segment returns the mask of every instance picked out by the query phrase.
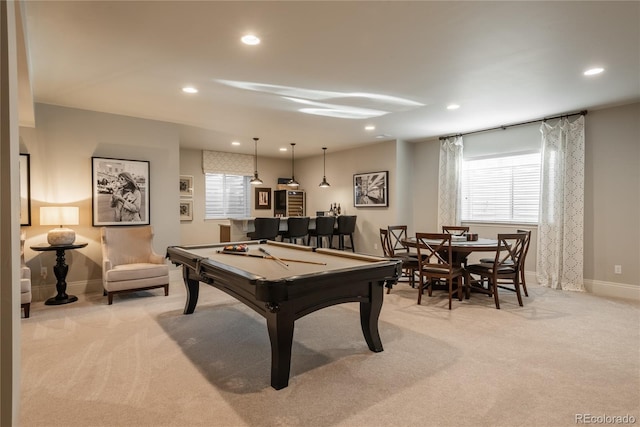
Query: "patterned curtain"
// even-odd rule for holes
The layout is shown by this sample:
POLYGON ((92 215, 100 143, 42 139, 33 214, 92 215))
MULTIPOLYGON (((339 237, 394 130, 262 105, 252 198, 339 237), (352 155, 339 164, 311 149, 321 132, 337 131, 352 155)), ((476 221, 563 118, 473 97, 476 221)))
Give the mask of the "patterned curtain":
POLYGON ((544 122, 541 126, 542 138, 542 167, 540 208, 537 250, 537 278, 540 285, 558 289, 584 291, 583 274, 584 177, 584 115, 571 123, 567 118, 562 119, 553 127, 544 122))
POLYGON ((460 225, 460 195, 461 175, 463 152, 463 144, 462 135, 441 140, 439 168, 439 186, 438 209, 438 231, 444 225, 460 225))
POLYGON ((233 175, 250 176, 254 176, 254 156, 241 154, 203 150, 202 163, 203 173, 223 173, 233 175))

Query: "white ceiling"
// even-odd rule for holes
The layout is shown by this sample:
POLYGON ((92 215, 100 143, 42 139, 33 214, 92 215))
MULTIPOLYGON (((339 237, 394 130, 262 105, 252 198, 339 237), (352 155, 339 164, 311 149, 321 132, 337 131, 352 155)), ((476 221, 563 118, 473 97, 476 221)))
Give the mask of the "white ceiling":
POLYGON ((577 111, 633 102, 640 99, 640 2, 410 2, 388 1, 331 2, 43 1, 26 1, 26 26, 34 100, 38 102, 184 124, 181 147, 253 153, 253 137, 259 137, 259 155, 272 157, 289 156, 277 150, 295 141, 296 156, 320 155, 323 145, 332 151, 379 142, 378 137, 412 141, 492 127, 577 111), (301 113, 303 107, 322 112, 356 107, 376 117, 351 119, 301 113), (259 46, 243 46, 239 37, 251 31, 263 40, 259 46), (607 69, 600 76, 584 77, 583 71, 596 65, 607 69), (199 94, 187 95, 180 91, 186 84, 199 88, 199 94), (462 106, 456 111, 445 109, 450 102, 462 106), (373 133, 363 130, 368 123, 377 126, 373 133), (230 146, 232 140, 243 142, 239 148, 230 146))

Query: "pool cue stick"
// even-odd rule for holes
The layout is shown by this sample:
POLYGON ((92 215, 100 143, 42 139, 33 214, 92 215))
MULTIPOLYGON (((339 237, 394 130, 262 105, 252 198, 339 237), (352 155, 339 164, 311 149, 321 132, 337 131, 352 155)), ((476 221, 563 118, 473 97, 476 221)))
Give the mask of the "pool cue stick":
POLYGON ((294 262, 310 264, 319 265, 327 265, 326 263, 322 262, 309 261, 296 259, 282 258, 280 258, 281 260, 290 262, 294 262))
POLYGON ((288 268, 288 263, 287 265, 284 261, 277 257, 271 254, 266 250, 265 249, 260 247, 261 248, 257 248, 266 255, 270 257, 274 260, 282 265, 286 268, 288 268))
MULTIPOLYGON (((258 258, 269 259, 276 259, 271 255, 264 255, 252 254, 243 252, 239 252, 227 251, 222 250, 216 252, 225 254, 246 256, 258 258)), ((283 261, 303 263, 318 265, 327 265, 326 263, 322 262, 309 261, 303 260, 284 258, 278 258, 283 261)))

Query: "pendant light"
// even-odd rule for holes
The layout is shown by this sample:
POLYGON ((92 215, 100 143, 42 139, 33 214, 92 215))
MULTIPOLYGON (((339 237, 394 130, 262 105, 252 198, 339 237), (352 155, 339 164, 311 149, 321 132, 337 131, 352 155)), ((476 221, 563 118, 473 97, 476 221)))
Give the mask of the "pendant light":
POLYGON ((326 177, 326 147, 323 147, 323 179, 321 183, 320 182, 319 187, 324 188, 330 187, 330 184, 327 182, 326 177))
POLYGON ((263 184, 263 181, 259 178, 258 174, 257 161, 258 156, 257 155, 257 143, 259 138, 253 138, 254 142, 255 151, 254 162, 254 177, 250 180, 250 184, 255 185, 259 185, 263 184))
POLYGON ((287 182, 287 185, 293 187, 298 187, 299 183, 295 180, 294 171, 294 149, 295 143, 291 143, 292 161, 292 175, 291 179, 287 182))

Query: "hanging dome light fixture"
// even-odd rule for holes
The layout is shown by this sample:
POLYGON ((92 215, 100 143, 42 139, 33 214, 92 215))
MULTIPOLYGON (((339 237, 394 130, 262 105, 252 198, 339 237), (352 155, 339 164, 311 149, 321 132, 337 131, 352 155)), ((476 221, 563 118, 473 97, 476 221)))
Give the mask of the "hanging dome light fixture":
POLYGON ((263 184, 263 181, 259 178, 258 173, 257 161, 258 157, 257 152, 257 143, 259 139, 260 138, 253 137, 255 150, 254 161, 254 177, 250 180, 250 184, 254 185, 258 185, 263 184))
POLYGON ((326 177, 326 147, 323 147, 323 179, 321 183, 320 182, 319 187, 324 188, 330 187, 330 184, 327 182, 326 177))
POLYGON ((291 143, 292 159, 292 175, 291 179, 287 182, 287 185, 293 187, 298 187, 299 183, 295 180, 294 171, 294 149, 295 143, 291 143))

